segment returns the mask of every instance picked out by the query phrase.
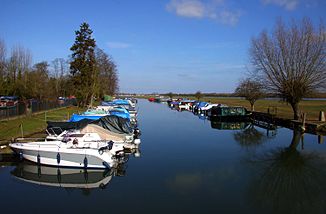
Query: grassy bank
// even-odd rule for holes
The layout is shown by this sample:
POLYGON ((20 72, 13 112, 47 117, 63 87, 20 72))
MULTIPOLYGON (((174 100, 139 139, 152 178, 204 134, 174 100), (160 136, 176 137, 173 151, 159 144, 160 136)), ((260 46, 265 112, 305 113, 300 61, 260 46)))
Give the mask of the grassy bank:
POLYGON ((44 131, 47 125, 45 121, 59 121, 66 120, 74 113, 81 112, 82 109, 73 106, 65 108, 55 109, 50 111, 42 112, 35 114, 11 120, 0 121, 0 141, 7 141, 13 138, 17 137, 21 137, 23 131, 24 137, 29 136, 35 133, 44 131))

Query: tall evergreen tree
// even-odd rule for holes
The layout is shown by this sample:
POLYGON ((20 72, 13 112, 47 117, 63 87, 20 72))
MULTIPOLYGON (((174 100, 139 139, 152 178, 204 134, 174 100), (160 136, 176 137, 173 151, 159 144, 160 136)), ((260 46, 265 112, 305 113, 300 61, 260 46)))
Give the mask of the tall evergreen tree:
POLYGON ((75 42, 70 49, 73 53, 72 54, 72 60, 70 63, 70 68, 72 76, 74 86, 75 94, 78 100, 80 106, 85 106, 89 104, 95 92, 97 81, 98 72, 96 68, 96 63, 94 50, 96 46, 95 39, 92 38, 92 34, 93 32, 90 28, 88 24, 84 22, 80 25, 80 29, 74 32, 76 35, 75 42))

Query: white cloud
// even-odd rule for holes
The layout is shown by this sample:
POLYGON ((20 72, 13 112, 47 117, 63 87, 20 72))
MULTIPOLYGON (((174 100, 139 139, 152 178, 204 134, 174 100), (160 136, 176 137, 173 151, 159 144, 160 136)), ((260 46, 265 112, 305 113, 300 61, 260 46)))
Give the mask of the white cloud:
POLYGON ((299 2, 299 0, 263 0, 261 1, 265 4, 273 4, 278 6, 283 7, 288 10, 292 10, 296 9, 297 6, 299 2))
POLYGON ((131 44, 122 42, 107 42, 107 46, 110 48, 115 49, 122 49, 131 47, 131 44))
POLYGON ((197 0, 173 0, 167 5, 167 9, 172 12, 174 12, 178 15, 180 16, 189 17, 202 18, 205 14, 205 5, 201 2, 197 0))
POLYGON ((209 19, 214 20, 222 24, 233 25, 237 24, 239 19, 242 14, 239 10, 230 10, 228 9, 224 0, 212 0, 208 2, 204 2, 203 0, 171 0, 166 7, 168 11, 174 13, 179 16, 190 18, 199 18, 197 19, 205 18, 209 19))

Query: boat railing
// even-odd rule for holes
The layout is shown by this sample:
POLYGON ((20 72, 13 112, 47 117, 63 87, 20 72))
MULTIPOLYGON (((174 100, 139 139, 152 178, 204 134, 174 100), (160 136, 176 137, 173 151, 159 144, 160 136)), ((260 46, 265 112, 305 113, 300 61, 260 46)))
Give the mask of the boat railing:
POLYGON ((26 138, 22 137, 24 138, 16 138, 11 141, 16 142, 20 142, 22 143, 27 142, 45 142, 46 138, 26 138))

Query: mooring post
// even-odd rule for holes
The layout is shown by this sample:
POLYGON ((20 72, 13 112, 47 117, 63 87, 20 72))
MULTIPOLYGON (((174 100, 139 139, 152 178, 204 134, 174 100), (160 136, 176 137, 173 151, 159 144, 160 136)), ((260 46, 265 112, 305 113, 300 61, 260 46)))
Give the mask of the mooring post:
POLYGON ((318 144, 323 144, 323 136, 322 135, 318 135, 318 144))
POLYGON ((307 113, 303 113, 302 116, 302 125, 301 129, 304 131, 305 131, 305 127, 306 117, 307 113))
POLYGON ((320 111, 319 117, 319 121, 325 122, 325 116, 324 111, 320 111))

